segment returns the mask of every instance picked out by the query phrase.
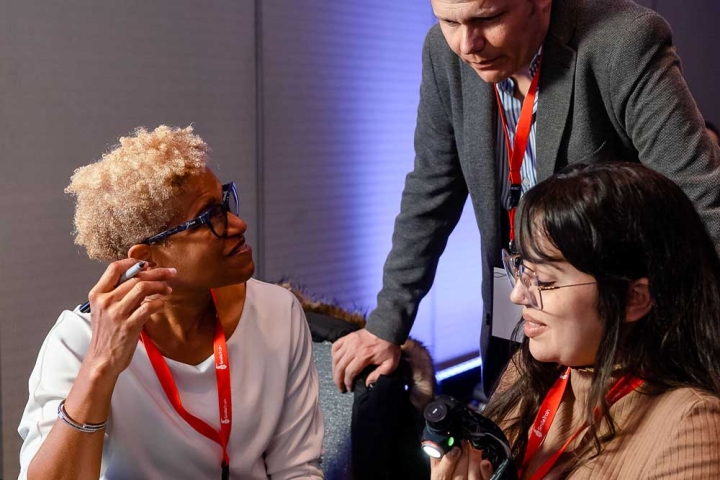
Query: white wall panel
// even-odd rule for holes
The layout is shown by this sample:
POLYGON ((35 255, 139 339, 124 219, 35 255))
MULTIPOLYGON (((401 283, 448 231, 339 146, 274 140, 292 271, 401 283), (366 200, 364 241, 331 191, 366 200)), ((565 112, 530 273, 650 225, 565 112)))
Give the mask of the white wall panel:
MULTIPOLYGON (((381 284, 382 266, 390 248, 394 219, 398 212, 405 175, 413 168, 413 137, 419 92, 422 44, 427 30, 435 22, 429 3, 412 0, 390 2, 379 0, 349 4, 315 0, 288 2, 268 0, 262 4, 264 148, 264 273, 269 279, 290 278, 312 292, 368 312, 374 307, 381 284)), ((428 344, 439 362, 477 349, 481 302, 479 292, 479 239, 471 211, 468 219, 464 219, 441 262, 435 287, 421 305, 412 335, 428 344), (474 260, 468 257, 467 250, 474 252, 474 260), (466 268, 458 276, 460 263, 466 268)))
POLYGON ((211 144, 221 179, 235 179, 240 189, 244 211, 251 226, 255 223, 255 36, 253 2, 217 1, 213 2, 133 1, 122 2, 7 0, 0 4, 0 143, 2 174, 0 178, 0 202, 3 222, 0 233, 0 309, 3 313, 0 334, 0 369, 2 380, 3 478, 18 477, 17 455, 20 443, 16 430, 27 396, 27 381, 41 342, 62 309, 80 304, 104 267, 87 259, 82 249, 73 245, 71 234, 72 202, 62 193, 74 169, 97 158, 120 137, 140 125, 152 128, 163 122, 183 126, 194 123, 198 132, 211 144))
POLYGON ((265 0, 262 7, 264 147, 265 275, 271 279, 289 277, 309 290, 366 312, 374 306, 381 279, 382 265, 389 250, 394 218, 398 214, 404 175, 412 168, 414 123, 419 93, 422 42, 433 20, 429 3, 414 0, 349 2, 265 0))

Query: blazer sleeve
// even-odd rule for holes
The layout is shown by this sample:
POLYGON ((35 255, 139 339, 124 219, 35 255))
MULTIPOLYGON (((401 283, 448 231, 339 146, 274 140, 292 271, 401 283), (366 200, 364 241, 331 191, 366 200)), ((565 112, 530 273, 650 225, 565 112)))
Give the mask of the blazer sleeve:
POLYGON ((382 288, 377 297, 377 307, 369 316, 367 330, 379 337, 400 345, 406 340, 415 318, 419 304, 432 285, 440 256, 444 250, 449 236, 459 220, 468 192, 460 166, 449 102, 449 94, 442 96, 447 84, 447 76, 436 57, 439 50, 448 48, 438 28, 433 28, 427 35, 423 49, 422 68, 422 79, 414 142, 415 150, 414 169, 407 175, 401 201, 401 210, 395 221, 391 250, 384 265, 382 288))
POLYGON ((623 30, 632 34, 613 35, 613 53, 608 58, 607 69, 610 73, 608 91, 616 121, 622 126, 636 149, 641 162, 665 175, 678 184, 693 202, 714 242, 720 252, 720 148, 706 132, 704 121, 682 75, 680 61, 673 46, 670 26, 655 12, 646 12, 633 19, 623 30))

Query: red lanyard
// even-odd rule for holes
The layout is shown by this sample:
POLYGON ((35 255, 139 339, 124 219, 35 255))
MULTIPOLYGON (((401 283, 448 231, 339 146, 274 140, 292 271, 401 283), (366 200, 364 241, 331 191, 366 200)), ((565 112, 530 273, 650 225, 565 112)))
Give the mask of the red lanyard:
MULTIPOLYGON (((229 476, 229 456, 227 450, 232 421, 232 409, 229 360, 224 330, 216 312, 216 324, 213 344, 214 348, 215 367, 217 383, 220 427, 219 432, 202 420, 188 412, 182 405, 180 395, 169 368, 164 358, 157 348, 143 330, 141 333, 141 337, 153 368, 169 401, 180 416, 198 432, 221 446, 223 451, 221 467, 223 480, 227 480, 229 476)), ((214 293, 212 291, 212 297, 217 313, 217 305, 214 293)))
POLYGON ((514 222, 516 210, 520 199, 522 179, 521 170, 532 125, 533 110, 538 87, 542 56, 540 57, 527 94, 523 102, 514 140, 514 145, 511 146, 503 105, 496 85, 495 92, 503 128, 508 155, 510 190, 510 208, 508 212, 510 228, 509 237, 510 243, 514 241, 515 235, 514 222))
MULTIPOLYGON (((528 444, 522 466, 519 470, 519 477, 522 477, 523 472, 529 464, 530 460, 539 448, 547 434, 558 410, 572 370, 568 367, 564 373, 556 380, 543 401, 537 414, 530 432, 528 444)), ((644 381, 633 376, 624 376, 614 383, 607 394, 606 399, 609 407, 625 396, 638 388, 644 381)), ((586 429, 588 423, 584 422, 559 449, 534 472, 529 480, 538 480, 543 478, 555 464, 560 456, 577 436, 586 429)), ((595 408, 595 415, 599 416, 599 409, 595 408)))

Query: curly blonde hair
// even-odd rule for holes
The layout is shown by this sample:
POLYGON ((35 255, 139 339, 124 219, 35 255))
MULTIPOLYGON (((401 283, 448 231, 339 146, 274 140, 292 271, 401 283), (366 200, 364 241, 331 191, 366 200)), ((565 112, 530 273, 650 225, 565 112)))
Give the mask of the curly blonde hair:
POLYGON ((173 200, 181 190, 185 179, 189 176, 204 172, 207 167, 209 147, 199 136, 194 134, 192 126, 179 128, 162 125, 150 132, 143 128, 137 128, 133 135, 119 138, 119 144, 103 155, 99 161, 76 169, 65 192, 76 197, 74 224, 75 243, 85 247, 90 258, 107 261, 112 261, 125 258, 130 247, 169 227, 168 223, 178 212, 179 205, 173 200))

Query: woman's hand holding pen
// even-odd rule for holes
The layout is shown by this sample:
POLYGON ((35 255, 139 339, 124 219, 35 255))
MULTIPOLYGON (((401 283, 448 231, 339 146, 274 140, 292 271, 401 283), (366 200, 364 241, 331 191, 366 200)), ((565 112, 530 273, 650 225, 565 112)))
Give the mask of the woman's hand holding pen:
POLYGON ((133 259, 124 259, 110 264, 103 275, 90 292, 92 340, 84 364, 90 363, 97 373, 106 374, 111 378, 115 378, 128 367, 135 351, 141 330, 151 315, 162 309, 165 296, 169 295, 172 290, 168 283, 176 274, 175 268, 158 268, 142 271, 133 278, 118 285, 122 275, 138 261, 133 259))
POLYGON ((111 263, 90 293, 92 335, 89 347, 76 378, 67 396, 58 408, 58 418, 28 468, 27 479, 43 479, 50 478, 97 479, 100 473, 104 438, 103 433, 89 433, 78 430, 77 425, 95 425, 102 431, 110 416, 112 395, 119 376, 129 365, 135 352, 142 328, 151 316, 162 309, 165 298, 171 291, 169 283, 176 275, 175 269, 161 268, 146 269, 145 264, 133 259, 126 259, 111 263))

